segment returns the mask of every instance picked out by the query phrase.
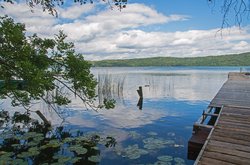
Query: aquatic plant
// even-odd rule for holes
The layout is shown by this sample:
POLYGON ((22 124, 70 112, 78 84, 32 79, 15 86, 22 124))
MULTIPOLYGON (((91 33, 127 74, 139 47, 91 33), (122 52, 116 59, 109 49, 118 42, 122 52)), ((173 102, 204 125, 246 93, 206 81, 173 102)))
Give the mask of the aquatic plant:
POLYGON ((140 134, 135 131, 129 131, 129 135, 128 133, 129 137, 131 137, 133 139, 138 139, 142 136, 140 134))
MULTIPOLYGON (((86 164, 90 162, 100 162, 100 152, 97 146, 102 139, 104 146, 109 147, 113 147, 117 141, 112 137, 102 137, 95 132, 92 132, 85 135, 83 132, 77 131, 77 133, 72 133, 61 126, 53 129, 32 119, 27 123, 25 123, 25 127, 16 127, 16 125, 24 121, 12 117, 13 120, 8 122, 12 123, 12 127, 4 131, 0 135, 0 164, 17 164, 19 165, 31 163, 32 164, 72 164, 76 163, 81 164, 86 164)), ((25 113, 20 115, 26 115, 25 118, 28 119, 30 118, 29 114, 25 113)))
POLYGON ((154 165, 172 165, 172 163, 170 162, 158 161, 153 164, 154 165))
POLYGON ((122 151, 122 156, 125 157, 129 158, 130 159, 136 159, 140 158, 141 155, 144 155, 148 154, 148 151, 144 150, 145 149, 141 149, 137 146, 139 145, 137 144, 133 145, 130 145, 124 149, 123 153, 122 151))
POLYGON ((164 162, 168 162, 173 160, 173 157, 168 155, 164 155, 162 156, 158 156, 157 159, 164 162))
POLYGON ((144 145, 144 149, 145 148, 149 150, 159 149, 166 148, 167 145, 171 145, 175 143, 173 140, 166 140, 161 138, 157 138, 149 137, 151 138, 147 138, 143 140, 144 145))
POLYGON ((78 144, 79 145, 76 145, 69 147, 69 150, 75 152, 79 155, 82 155, 87 153, 89 151, 87 149, 78 144))
POLYGON ((98 90, 97 88, 99 102, 100 104, 105 101, 105 98, 109 100, 112 100, 112 98, 116 98, 123 99, 123 93, 125 78, 127 77, 123 76, 117 76, 113 77, 112 74, 99 74, 98 77, 98 90))
POLYGON ((88 160, 92 162, 95 162, 96 163, 101 161, 101 157, 99 156, 94 155, 89 157, 88 156, 88 160))
POLYGON ((177 157, 175 157, 174 160, 175 164, 178 165, 185 165, 185 160, 181 158, 177 157))
POLYGON ((159 135, 155 132, 151 132, 153 131, 146 133, 151 136, 155 136, 159 135))

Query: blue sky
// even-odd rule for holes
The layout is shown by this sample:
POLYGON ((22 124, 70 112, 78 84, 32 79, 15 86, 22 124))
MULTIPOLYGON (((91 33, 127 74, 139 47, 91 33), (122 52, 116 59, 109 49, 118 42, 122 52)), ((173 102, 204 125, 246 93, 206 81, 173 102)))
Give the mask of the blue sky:
POLYGON ((222 33, 218 32, 222 24, 221 1, 216 1, 216 4, 211 4, 204 0, 130 0, 126 8, 121 11, 116 9, 111 10, 107 4, 97 1, 93 4, 77 5, 67 2, 68 4, 56 8, 59 14, 58 18, 52 16, 42 10, 37 6, 32 14, 24 1, 14 5, 4 4, 5 8, 0 10, 1 15, 7 14, 15 19, 15 21, 25 23, 28 34, 37 33, 39 36, 51 38, 62 29, 68 36, 68 41, 74 42, 76 47, 77 52, 84 54, 86 59, 91 60, 113 59, 136 58, 154 57, 161 56, 184 57, 190 57, 239 53, 250 51, 250 37, 249 20, 245 19, 240 29, 235 24, 233 16, 229 17, 230 21, 230 28, 223 29, 222 33))
POLYGON ((158 11, 166 15, 169 15, 174 13, 177 14, 186 15, 191 17, 188 21, 179 22, 177 25, 176 23, 163 26, 162 30, 171 31, 181 30, 200 29, 204 29, 217 28, 221 23, 221 17, 219 10, 216 13, 206 0, 190 0, 186 1, 180 0, 160 0, 156 1, 150 0, 138 0, 136 1, 130 1, 132 2, 136 2, 143 3, 154 8, 158 11))

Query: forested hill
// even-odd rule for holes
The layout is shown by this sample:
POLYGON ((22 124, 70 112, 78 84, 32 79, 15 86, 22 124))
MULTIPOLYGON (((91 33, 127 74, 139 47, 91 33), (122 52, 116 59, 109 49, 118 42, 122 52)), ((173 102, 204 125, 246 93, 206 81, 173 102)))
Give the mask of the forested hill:
POLYGON ((115 60, 92 61, 91 60, 92 65, 98 67, 102 67, 121 66, 119 67, 125 66, 130 67, 151 66, 250 66, 250 52, 248 53, 237 54, 229 55, 213 56, 199 57, 185 58, 165 57, 144 58, 139 59, 135 59, 115 60))

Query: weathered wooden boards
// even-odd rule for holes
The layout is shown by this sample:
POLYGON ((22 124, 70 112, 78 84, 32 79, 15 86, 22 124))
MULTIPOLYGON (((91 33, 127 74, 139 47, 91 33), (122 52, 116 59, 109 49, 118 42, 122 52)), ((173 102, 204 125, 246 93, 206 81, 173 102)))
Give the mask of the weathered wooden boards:
POLYGON ((232 106, 246 107, 250 107, 250 76, 248 75, 244 75, 247 73, 229 73, 229 78, 227 82, 225 83, 217 94, 212 101, 211 100, 210 106, 218 107, 222 107, 223 105, 232 106))
POLYGON ((233 73, 233 76, 229 77, 228 81, 226 82, 212 101, 210 106, 223 107, 216 122, 215 126, 210 133, 207 140, 202 149, 195 163, 200 165, 221 164, 219 165, 228 164, 250 164, 250 77, 247 75, 239 73, 233 73))
POLYGON ((204 147, 201 156, 197 158, 199 159, 198 164, 209 164, 213 163, 218 164, 250 164, 250 108, 225 107, 223 107, 220 116, 216 125, 210 135, 207 143, 204 147))

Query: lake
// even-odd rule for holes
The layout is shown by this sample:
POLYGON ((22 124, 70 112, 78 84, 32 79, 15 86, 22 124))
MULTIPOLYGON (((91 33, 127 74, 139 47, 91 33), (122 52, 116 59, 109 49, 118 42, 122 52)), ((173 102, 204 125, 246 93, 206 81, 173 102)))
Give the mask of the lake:
MULTIPOLYGON (((97 90, 98 96, 98 100, 102 101, 105 98, 112 98, 116 100, 116 106, 114 109, 94 111, 84 109, 83 104, 75 98, 67 109, 61 108, 56 114, 53 110, 49 110, 42 105, 37 106, 51 123, 55 127, 63 126, 63 129, 76 134, 80 132, 83 134, 98 134, 98 139, 113 139, 112 143, 102 143, 98 141, 95 146, 99 160, 97 161, 101 165, 120 164, 118 165, 160 164, 193 164, 193 161, 187 159, 187 147, 188 141, 192 134, 192 128, 193 124, 201 115, 220 88, 226 80, 229 72, 239 72, 241 67, 119 67, 101 68, 97 67, 91 69, 99 83, 97 90), (143 98, 144 99, 140 100, 137 91, 142 86, 143 98)), ((5 108, 11 109, 6 101, 2 106, 5 108)), ((242 71, 249 70, 249 67, 244 67, 242 71)), ((32 159, 28 162, 32 165, 32 159)), ((63 155, 70 155, 70 152, 63 155)), ((90 164, 96 161, 90 161, 90 164)))

